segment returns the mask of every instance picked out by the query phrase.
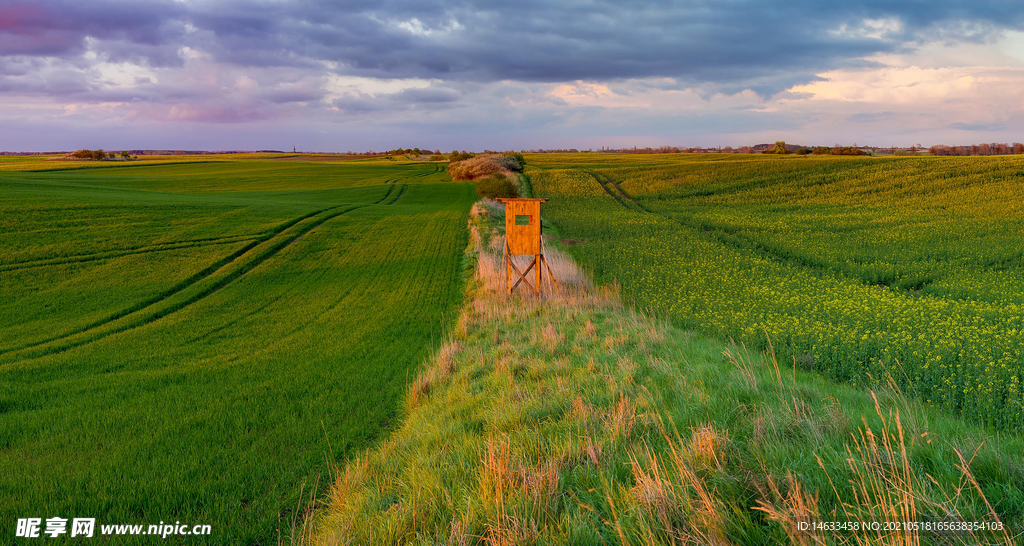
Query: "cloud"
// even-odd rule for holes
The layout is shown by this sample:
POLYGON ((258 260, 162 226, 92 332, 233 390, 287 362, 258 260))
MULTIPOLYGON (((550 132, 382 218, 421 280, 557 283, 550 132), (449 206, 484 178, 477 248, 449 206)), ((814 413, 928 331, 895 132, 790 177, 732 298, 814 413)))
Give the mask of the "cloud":
POLYGON ((889 111, 884 111, 882 112, 857 112, 846 117, 847 121, 858 123, 875 123, 875 122, 892 120, 896 117, 896 113, 889 111))
POLYGON ((97 52, 115 61, 123 60, 160 66, 181 63, 176 51, 185 46, 209 52, 216 61, 251 67, 286 66, 310 68, 331 61, 339 73, 375 77, 489 81, 512 80, 542 82, 667 77, 697 85, 720 84, 726 89, 753 88, 765 96, 813 79, 817 72, 923 41, 975 41, 989 39, 1002 29, 1021 27, 1024 8, 1005 2, 972 2, 968 10, 960 1, 908 2, 866 2, 822 3, 815 0, 793 0, 782 6, 768 2, 623 2, 604 0, 529 1, 514 3, 404 0, 282 3, 214 2, 45 1, 9 5, 0 21, 0 55, 68 56, 84 52, 91 39, 97 52))
POLYGON ((992 132, 1005 130, 1008 127, 1002 123, 972 123, 956 122, 948 125, 949 128, 962 131, 971 131, 992 132))
MULTIPOLYGON (((857 130, 866 136, 911 130, 1004 131, 1024 105, 1019 96, 1024 60, 1002 41, 1008 35, 1023 44, 1024 5, 996 0, 909 2, 793 0, 784 4, 750 0, 684 2, 589 0, 499 2, 495 0, 348 0, 344 2, 243 2, 236 0, 157 0, 139 3, 122 0, 10 0, 0 12, 0 108, 9 110, 25 103, 42 104, 37 124, 53 130, 53 119, 101 122, 224 125, 295 122, 297 127, 323 126, 322 131, 427 131, 429 122, 469 136, 508 127, 507 135, 535 133, 554 139, 578 135, 593 139, 616 132, 674 143, 672 138, 781 132, 857 130), (932 108, 937 112, 931 122, 921 116, 932 108)), ((29 118, 19 117, 19 127, 32 126, 29 118)))
POLYGON ((87 38, 110 41, 124 41, 139 46, 152 46, 178 42, 181 37, 181 21, 190 17, 181 3, 156 0, 139 3, 104 0, 85 2, 61 1, 25 2, 16 0, 5 5, 0 16, 0 55, 23 55, 62 56, 83 52, 87 38))
POLYGON ((390 97, 393 101, 409 104, 427 103, 428 104, 438 104, 456 102, 459 98, 459 93, 454 90, 446 88, 431 87, 427 88, 409 88, 395 94, 390 97))

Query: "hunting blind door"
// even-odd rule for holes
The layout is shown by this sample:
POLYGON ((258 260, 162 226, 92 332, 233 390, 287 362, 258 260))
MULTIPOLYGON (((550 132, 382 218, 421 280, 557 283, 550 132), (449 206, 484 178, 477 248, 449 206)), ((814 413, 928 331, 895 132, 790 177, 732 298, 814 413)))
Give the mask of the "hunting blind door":
POLYGON ((498 199, 505 204, 506 220, 506 242, 504 256, 506 275, 506 285, 509 295, 522 282, 536 294, 542 292, 543 282, 542 268, 546 270, 552 283, 557 285, 543 253, 542 228, 540 213, 540 205, 548 199, 517 198, 498 199), (518 255, 533 256, 533 259, 525 269, 521 270, 512 258, 518 255), (535 279, 532 284, 527 277, 532 269, 535 279), (512 284, 513 271, 517 280, 512 284))

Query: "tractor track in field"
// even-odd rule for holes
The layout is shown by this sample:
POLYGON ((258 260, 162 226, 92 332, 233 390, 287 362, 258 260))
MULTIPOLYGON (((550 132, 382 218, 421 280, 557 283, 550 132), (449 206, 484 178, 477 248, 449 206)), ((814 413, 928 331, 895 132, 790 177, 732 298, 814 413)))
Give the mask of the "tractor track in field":
MULTIPOLYGON (((0 356, 13 354, 17 361, 63 352, 119 333, 146 325, 200 301, 236 280, 277 254, 314 229, 332 219, 357 209, 384 203, 395 191, 396 185, 392 182, 383 196, 373 203, 353 206, 338 205, 311 212, 283 223, 267 234, 154 297, 69 332, 20 346, 0 349, 0 356), (215 276, 219 272, 223 273, 221 277, 181 300, 160 308, 161 304, 215 276), (252 254, 255 249, 269 243, 266 249, 252 254), (241 264, 229 271, 230 265, 241 264), (125 323, 115 325, 119 320, 125 323)), ((402 183, 397 196, 386 205, 392 204, 403 195, 407 185, 402 183)))
MULTIPOLYGON (((331 219, 369 205, 364 203, 339 210, 346 205, 339 205, 311 212, 283 223, 269 233, 155 296, 108 316, 71 331, 62 334, 19 346, 0 349, 0 356, 15 353, 28 353, 21 360, 65 351, 124 331, 142 326, 186 307, 208 296, 247 273, 293 243, 305 234, 331 219), (187 298, 160 309, 154 309, 175 296, 214 276, 219 272, 223 272, 223 276, 187 298), (256 247, 280 239, 252 257, 247 257, 256 247), (244 261, 234 270, 226 271, 231 265, 244 261), (121 320, 126 323, 100 330, 121 320), (316 219, 303 225, 299 224, 312 218, 316 219)), ((380 204, 392 194, 394 189, 392 184, 386 193, 373 204, 380 204)))
POLYGON ((340 205, 305 215, 271 237, 255 241, 157 296, 71 332, 22 346, 0 350, 0 356, 19 352, 17 361, 62 352, 129 330, 143 326, 187 307, 205 298, 238 279, 286 248, 302 236, 327 221, 367 205, 360 205, 344 208, 340 205), (176 296, 201 285, 205 281, 214 278, 219 272, 220 277, 178 301, 169 302, 176 296), (257 250, 261 245, 266 245, 263 249, 257 250), (297 225, 296 230, 289 229, 297 225), (300 223, 312 219, 305 224, 300 223))
MULTIPOLYGON (((754 240, 736 235, 723 229, 697 222, 690 222, 671 216, 653 211, 641 204, 623 190, 618 182, 601 173, 593 172, 588 172, 601 186, 604 190, 625 208, 639 213, 650 214, 696 231, 701 235, 709 237, 722 244, 738 250, 749 251, 753 250, 773 260, 816 270, 847 276, 843 273, 818 264, 812 264, 796 258, 780 254, 762 245, 754 240), (742 238, 742 243, 730 237, 742 238)), ((852 279, 864 282, 859 279, 852 279)))
MULTIPOLYGON (((30 268, 105 260, 131 255, 221 244, 227 244, 237 242, 252 241, 274 235, 281 227, 280 225, 270 230, 260 233, 218 237, 212 237, 163 242, 149 245, 82 254, 47 258, 43 258, 5 263, 0 263, 0 273, 30 268)), ((390 187, 383 197, 372 204, 379 204, 386 200, 392 192, 394 182, 401 179, 391 179, 384 182, 390 187)), ((287 228, 290 224, 286 222, 283 226, 287 228)), ((403 184, 402 191, 406 189, 403 184)))
POLYGON ((0 264, 0 273, 40 267, 44 267, 107 260, 126 256, 199 247, 253 241, 264 234, 250 234, 244 235, 168 242, 131 248, 126 248, 108 251, 66 256, 51 258, 45 258, 0 264))
MULTIPOLYGON (((688 221, 650 210, 624 191, 618 182, 601 173, 588 172, 601 186, 605 191, 625 208, 640 213, 651 214, 691 229, 724 245, 737 250, 754 252, 775 261, 819 272, 838 276, 865 285, 874 285, 863 279, 833 268, 825 264, 817 263, 798 256, 792 256, 780 253, 755 240, 719 227, 709 226, 697 221, 688 221)), ((905 292, 914 292, 890 283, 889 286, 905 292)))
MULTIPOLYGON (((193 342, 206 338, 242 320, 242 317, 238 317, 225 324, 191 339, 190 341, 193 342)), ((382 204, 387 205, 392 203, 384 203, 391 195, 394 191, 395 186, 392 184, 399 179, 389 179, 383 183, 388 189, 382 197, 373 203, 375 205, 382 204)), ((283 294, 264 303, 254 310, 247 313, 245 316, 251 316, 263 310, 282 298, 283 294)), ((405 190, 405 185, 403 185, 401 192, 405 190)))
POLYGON ((206 278, 222 268, 230 264, 260 244, 273 238, 289 228, 302 221, 330 209, 321 209, 290 220, 278 226, 267 235, 253 241, 244 247, 225 257, 185 279, 168 289, 150 298, 115 313, 66 333, 16 347, 0 348, 0 355, 35 347, 66 338, 97 328, 105 324, 112 322, 162 301, 184 290, 206 278))
POLYGON ((385 184, 388 184, 388 188, 384 195, 379 199, 373 203, 374 205, 379 204, 386 200, 394 190, 394 185, 391 183, 394 181, 386 181, 385 184))
POLYGON ((634 211, 653 214, 650 210, 642 206, 624 192, 617 182, 613 181, 604 174, 596 172, 588 171, 587 174, 594 178, 606 193, 617 201, 621 205, 626 208, 634 211))
POLYGON ((397 194, 394 198, 389 201, 383 204, 387 206, 393 205, 403 196, 408 186, 407 184, 402 184, 397 194))
MULTIPOLYGON (((146 325, 198 302, 238 279, 283 250, 309 232, 332 219, 357 209, 384 203, 395 191, 396 185, 391 183, 383 196, 373 203, 352 206, 338 205, 311 212, 283 223, 269 233, 155 296, 101 319, 71 331, 45 339, 14 347, 0 348, 0 356, 12 355, 14 362, 62 352, 129 330, 146 325), (183 299, 161 307, 176 296, 216 276, 219 272, 222 276, 183 299), (252 253, 261 245, 267 245, 262 251, 252 253)), ((407 185, 403 184, 399 189, 398 194, 388 205, 393 204, 404 192, 407 185)))

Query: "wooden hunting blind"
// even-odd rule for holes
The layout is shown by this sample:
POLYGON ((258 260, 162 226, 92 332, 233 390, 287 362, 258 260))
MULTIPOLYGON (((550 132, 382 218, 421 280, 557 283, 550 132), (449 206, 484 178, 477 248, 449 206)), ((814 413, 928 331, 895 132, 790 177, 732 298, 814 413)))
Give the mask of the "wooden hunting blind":
POLYGON ((505 204, 506 220, 506 241, 504 257, 506 272, 506 284, 509 295, 522 282, 535 293, 540 294, 543 284, 542 269, 546 269, 550 280, 557 285, 543 254, 542 226, 540 214, 540 205, 548 199, 522 198, 508 198, 498 200, 505 204), (519 255, 533 256, 533 259, 524 270, 520 270, 512 258, 519 255), (533 269, 535 280, 532 285, 527 276, 533 269), (517 277, 515 284, 511 283, 513 270, 517 277))

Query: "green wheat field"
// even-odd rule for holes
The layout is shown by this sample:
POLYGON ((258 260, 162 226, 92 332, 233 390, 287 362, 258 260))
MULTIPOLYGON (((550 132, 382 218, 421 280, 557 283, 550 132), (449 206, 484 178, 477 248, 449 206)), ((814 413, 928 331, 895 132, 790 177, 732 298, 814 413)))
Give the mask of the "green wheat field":
POLYGON ((354 455, 396 424, 407 384, 415 378, 417 367, 439 341, 462 299, 465 215, 475 197, 471 184, 452 182, 438 165, 359 162, 344 164, 234 160, 0 174, 0 464, 0 513, 14 517, 92 516, 108 522, 204 521, 239 543, 277 540, 277 529, 291 521, 303 484, 307 493, 334 462, 354 455))

